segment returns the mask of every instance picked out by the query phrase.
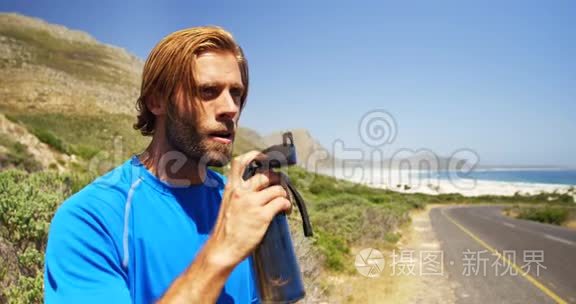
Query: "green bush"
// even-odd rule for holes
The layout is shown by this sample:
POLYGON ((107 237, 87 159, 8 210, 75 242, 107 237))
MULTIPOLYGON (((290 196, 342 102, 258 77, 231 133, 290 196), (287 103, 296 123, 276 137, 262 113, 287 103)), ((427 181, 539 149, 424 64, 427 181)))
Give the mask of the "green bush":
POLYGON ((324 194, 325 195, 333 195, 341 192, 341 190, 337 188, 337 184, 332 180, 329 179, 322 176, 316 176, 318 177, 314 178, 308 189, 309 192, 316 195, 324 194))
POLYGON ((395 231, 401 224, 409 221, 408 210, 412 207, 402 201, 386 203, 381 203, 383 194, 379 197, 375 194, 365 195, 342 193, 313 203, 310 213, 312 222, 318 232, 317 245, 326 257, 325 266, 329 269, 336 271, 350 270, 351 265, 342 265, 340 261, 351 261, 349 254, 351 246, 375 246, 385 243, 396 243, 400 237, 395 231), (380 203, 374 203, 372 199, 376 197, 380 203))
POLYGON ((9 304, 18 304, 43 303, 43 277, 41 271, 34 276, 26 276, 20 275, 15 285, 10 287, 4 292, 6 296, 7 302, 9 304))
POLYGON ((349 248, 345 241, 332 234, 324 232, 325 231, 321 230, 316 233, 316 244, 325 258, 324 263, 325 263, 325 267, 334 271, 351 271, 351 263, 345 263, 351 260, 346 258, 349 253, 349 248))
POLYGON ((395 232, 397 233, 391 232, 386 233, 386 234, 384 239, 388 242, 393 244, 397 243, 400 239, 402 235, 400 234, 402 233, 395 232))
POLYGON ((558 225, 562 225, 568 218, 570 213, 569 209, 561 207, 552 207, 549 206, 545 207, 533 207, 521 208, 517 218, 523 219, 558 225))
POLYGON ((16 261, 16 265, 1 265, 6 269, 18 269, 18 273, 4 274, 0 277, 0 283, 7 277, 18 278, 5 289, 0 291, 0 303, 42 303, 42 279, 44 256, 50 220, 60 203, 73 193, 77 191, 90 181, 90 176, 80 175, 64 175, 53 172, 28 173, 16 170, 0 171, 0 241, 11 248, 6 253, 15 256, 3 256, 4 261, 16 261))
POLYGON ((406 197, 405 201, 411 208, 416 209, 424 209, 424 208, 426 204, 425 200, 420 199, 416 197, 408 196, 410 197, 406 197))

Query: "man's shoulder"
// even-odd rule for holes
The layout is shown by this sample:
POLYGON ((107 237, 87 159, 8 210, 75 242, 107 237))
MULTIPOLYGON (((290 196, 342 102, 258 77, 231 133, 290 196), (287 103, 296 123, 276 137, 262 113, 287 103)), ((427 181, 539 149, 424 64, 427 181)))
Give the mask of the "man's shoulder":
POLYGON ((108 217, 122 217, 125 203, 127 199, 130 189, 137 180, 137 174, 133 174, 128 161, 105 174, 97 178, 79 191, 65 200, 58 209, 57 214, 63 215, 108 217))

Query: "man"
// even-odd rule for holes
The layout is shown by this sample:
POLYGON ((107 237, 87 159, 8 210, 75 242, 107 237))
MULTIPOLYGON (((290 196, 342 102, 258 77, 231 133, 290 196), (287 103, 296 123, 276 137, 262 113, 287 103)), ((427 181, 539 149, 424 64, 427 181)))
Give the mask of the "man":
POLYGON ((248 87, 248 69, 243 53, 230 34, 222 29, 213 27, 201 27, 178 31, 164 38, 152 51, 144 66, 141 94, 137 104, 139 113, 135 127, 144 135, 152 135, 152 140, 146 151, 99 178, 64 202, 55 215, 51 224, 45 262, 45 303, 214 303, 249 303, 258 301, 249 256, 260 241, 274 215, 291 207, 276 173, 262 172, 245 181, 241 177, 247 162, 264 156, 254 151, 233 159, 228 179, 206 166, 223 166, 230 161, 232 145, 241 110, 245 104, 248 87))

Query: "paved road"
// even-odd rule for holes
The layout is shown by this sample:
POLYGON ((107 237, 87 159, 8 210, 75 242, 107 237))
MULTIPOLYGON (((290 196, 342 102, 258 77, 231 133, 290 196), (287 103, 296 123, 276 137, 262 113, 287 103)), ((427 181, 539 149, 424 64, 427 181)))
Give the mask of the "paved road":
POLYGON ((528 221, 514 219, 501 215, 502 206, 474 206, 472 207, 444 207, 432 209, 430 213, 431 223, 444 253, 444 266, 451 280, 457 284, 455 292, 459 303, 576 303, 576 230, 528 221), (518 270, 528 271, 525 277, 518 270))

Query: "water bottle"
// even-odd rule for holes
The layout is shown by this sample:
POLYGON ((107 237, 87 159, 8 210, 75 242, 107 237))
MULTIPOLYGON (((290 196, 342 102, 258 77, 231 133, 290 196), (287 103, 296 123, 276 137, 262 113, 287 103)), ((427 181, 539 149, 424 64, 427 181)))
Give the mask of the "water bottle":
MULTIPOLYGON (((305 291, 300 269, 292 241, 286 213, 281 211, 272 220, 262 240, 253 253, 253 269, 256 276, 261 303, 293 303, 305 297, 305 291)), ((285 132, 283 136, 283 144, 272 146, 262 152, 268 157, 263 161, 254 161, 248 165, 243 177, 247 179, 254 175, 258 169, 270 169, 293 165, 297 163, 296 152, 291 132, 285 132)), ((294 200, 300 212, 302 219, 304 234, 308 238, 313 235, 312 229, 304 200, 289 181, 286 176, 282 174, 282 185, 294 200)))

